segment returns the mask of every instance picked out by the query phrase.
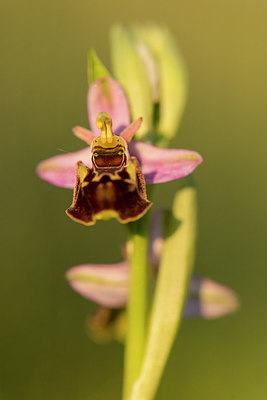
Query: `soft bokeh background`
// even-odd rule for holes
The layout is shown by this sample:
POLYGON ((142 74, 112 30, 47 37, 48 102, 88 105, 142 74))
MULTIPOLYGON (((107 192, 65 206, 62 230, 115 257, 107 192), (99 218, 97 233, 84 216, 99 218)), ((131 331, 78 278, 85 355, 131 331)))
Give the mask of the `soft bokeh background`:
MULTIPOLYGON (((86 60, 88 46, 94 46, 104 61, 109 65, 108 31, 111 23, 153 20, 166 23, 179 43, 186 59, 190 78, 190 96, 179 134, 171 145, 198 150, 206 159, 197 173, 199 191, 200 229, 196 270, 234 288, 240 295, 242 307, 238 314, 214 321, 193 320, 183 322, 156 399, 177 400, 205 399, 262 400, 267 397, 266 362, 267 351, 266 295, 266 198, 267 58, 266 47, 267 25, 267 1, 233 0, 172 1, 163 3, 158 0, 130 2, 98 0, 12 1, 2 0, 1 7, 1 163, 2 210, 1 217, 1 328, 0 337, 1 359, 1 400, 85 400, 120 399, 123 353, 122 346, 116 343, 98 347, 86 337, 84 320, 92 305, 69 288, 64 278, 65 270, 76 264, 90 262, 116 262, 121 260, 120 247, 124 237, 123 228, 113 221, 98 224, 93 228, 86 228, 66 218, 64 211, 71 201, 71 191, 53 187, 37 178, 33 172, 38 161, 62 151, 81 149, 82 143, 72 136, 71 129, 76 124, 87 126, 86 98, 87 85, 86 60)), ((157 188, 157 204, 168 204, 176 184, 164 184, 157 188)))

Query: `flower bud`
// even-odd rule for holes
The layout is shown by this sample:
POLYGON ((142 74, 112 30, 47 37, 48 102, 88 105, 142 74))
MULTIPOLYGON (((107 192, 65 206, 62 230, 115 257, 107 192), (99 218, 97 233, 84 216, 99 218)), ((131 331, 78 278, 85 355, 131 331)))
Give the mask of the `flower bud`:
POLYGON ((111 31, 111 51, 113 71, 115 77, 120 83, 125 91, 129 101, 132 117, 132 121, 143 116, 143 124, 136 136, 136 139, 146 139, 152 129, 153 107, 151 88, 146 68, 136 49, 136 44, 132 36, 121 25, 115 25, 111 31))
MULTIPOLYGON (((187 76, 184 61, 173 38, 167 28, 152 23, 145 25, 135 25, 133 29, 134 36, 139 45, 141 44, 146 45, 150 53, 154 58, 158 75, 157 80, 158 89, 153 88, 153 93, 158 92, 159 109, 156 129, 158 137, 158 141, 161 139, 169 140, 173 138, 177 132, 181 119, 186 101, 187 91, 187 76)), ((147 67, 152 72, 149 74, 153 76, 151 66, 149 67, 150 62, 148 57, 143 57, 143 60, 147 59, 147 67)), ((154 83, 155 86, 155 78, 154 83)))

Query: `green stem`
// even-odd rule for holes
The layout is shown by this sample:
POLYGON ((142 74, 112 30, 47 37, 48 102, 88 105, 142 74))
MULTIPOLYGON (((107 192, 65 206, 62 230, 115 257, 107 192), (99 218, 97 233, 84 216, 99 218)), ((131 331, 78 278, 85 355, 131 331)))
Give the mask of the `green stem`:
POLYGON ((145 346, 147 326, 147 314, 148 280, 147 255, 148 243, 148 229, 149 219, 146 214, 142 219, 131 224, 131 232, 130 236, 133 246, 130 262, 131 266, 130 279, 130 290, 127 311, 127 332, 125 348, 124 375, 123 399, 128 400, 134 383, 138 377, 140 372, 145 346))

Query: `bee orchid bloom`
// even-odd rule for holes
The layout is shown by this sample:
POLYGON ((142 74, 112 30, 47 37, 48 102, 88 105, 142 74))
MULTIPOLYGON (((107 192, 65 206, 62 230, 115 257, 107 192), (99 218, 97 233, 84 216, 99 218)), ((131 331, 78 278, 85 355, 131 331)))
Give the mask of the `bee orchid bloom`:
MULTIPOLYGON (((74 267, 67 271, 66 277, 72 288, 84 297, 93 301, 102 307, 107 308, 118 309, 125 308, 127 304, 129 289, 130 270, 128 261, 115 264, 85 264, 74 267)), ((189 284, 188 291, 188 295, 185 303, 184 312, 184 317, 201 317, 205 319, 209 319, 218 318, 224 315, 234 312, 238 307, 238 300, 236 294, 229 288, 209 278, 195 275, 193 275, 189 284)))
POLYGON ((37 174, 43 179, 56 186, 74 189, 74 200, 72 206, 67 210, 67 214, 76 220, 88 225, 94 224, 97 219, 104 219, 115 217, 123 223, 138 219, 148 210, 151 204, 146 197, 145 183, 149 184, 167 182, 187 176, 202 162, 201 156, 195 151, 179 149, 166 149, 157 147, 147 143, 131 141, 133 137, 142 124, 142 117, 130 124, 130 114, 128 102, 125 94, 121 87, 113 78, 108 77, 99 79, 91 84, 88 93, 88 114, 92 131, 78 126, 73 129, 75 135, 86 142, 90 146, 78 151, 56 156, 43 161, 37 166, 37 174), (99 189, 101 183, 105 184, 105 191, 99 189), (89 192, 93 198, 88 199, 89 192), (117 141, 120 148, 116 149, 117 141), (97 171, 97 176, 91 176, 97 171), (106 182, 101 182, 102 177, 106 182), (100 147, 101 151, 96 150, 100 147))
POLYGON ((91 159, 92 167, 88 168, 82 161, 78 161, 76 165, 76 181, 74 192, 73 203, 66 213, 73 219, 86 225, 93 225, 97 219, 108 219, 115 216, 121 223, 125 223, 136 220, 142 217, 153 204, 147 200, 145 181, 140 167, 136 158, 129 155, 127 144, 123 136, 114 135, 112 131, 112 123, 111 119, 107 113, 100 113, 97 118, 97 125, 101 132, 101 136, 95 137, 91 145, 91 159))

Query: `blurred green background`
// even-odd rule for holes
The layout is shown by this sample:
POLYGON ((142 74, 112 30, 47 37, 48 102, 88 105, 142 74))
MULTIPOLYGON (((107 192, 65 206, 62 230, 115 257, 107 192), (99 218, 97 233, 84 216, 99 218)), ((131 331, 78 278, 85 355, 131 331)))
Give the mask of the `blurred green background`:
MULTIPOLYGON (((53 187, 37 178, 33 169, 39 161, 62 151, 75 151, 84 145, 71 134, 71 128, 76 125, 88 126, 86 106, 87 79, 86 70, 87 49, 93 45, 102 59, 109 65, 108 31, 112 23, 153 20, 166 23, 182 49, 187 63, 190 80, 189 99, 179 133, 171 145, 197 150, 204 156, 204 162, 197 172, 199 193, 200 227, 196 270, 235 289, 240 296, 242 307, 237 314, 214 321, 192 320, 183 322, 156 399, 177 400, 205 399, 262 400, 267 397, 266 246, 266 199, 267 57, 266 48, 267 26, 267 1, 231 0, 173 1, 169 2, 137 0, 131 3, 90 0, 20 1, 1 0, 1 9, 1 159, 2 212, 1 217, 1 328, 0 337, 1 359, 1 400, 116 400, 120 398, 123 354, 122 346, 116 343, 98 347, 87 338, 84 321, 93 305, 70 289, 64 278, 65 271, 73 265, 89 262, 116 262, 121 260, 120 248, 124 238, 124 229, 114 221, 100 222, 94 228, 86 228, 67 218, 64 211, 71 203, 72 192, 53 187)), ((157 186, 156 204, 170 203, 167 193, 176 189, 174 183, 157 186)))

